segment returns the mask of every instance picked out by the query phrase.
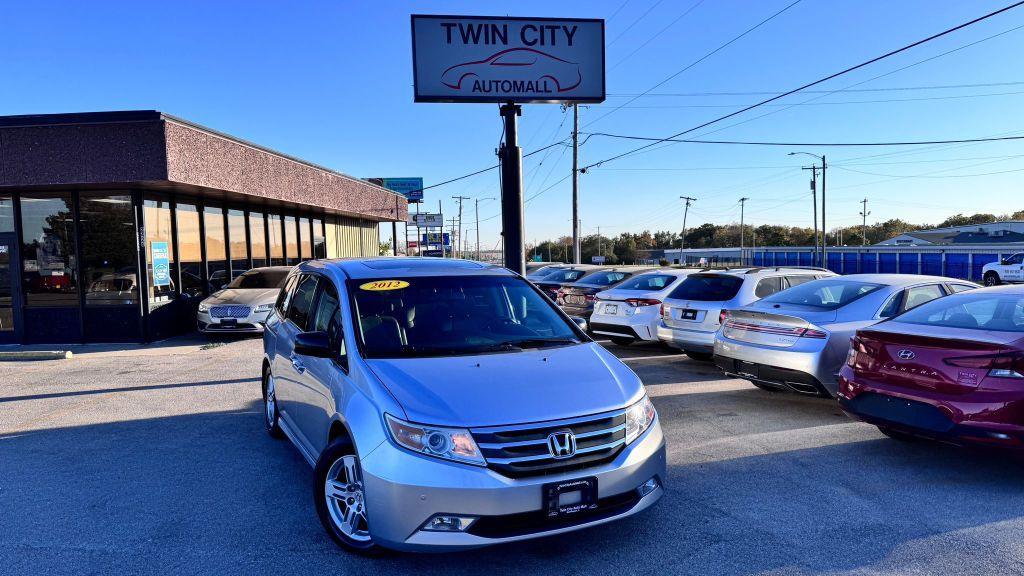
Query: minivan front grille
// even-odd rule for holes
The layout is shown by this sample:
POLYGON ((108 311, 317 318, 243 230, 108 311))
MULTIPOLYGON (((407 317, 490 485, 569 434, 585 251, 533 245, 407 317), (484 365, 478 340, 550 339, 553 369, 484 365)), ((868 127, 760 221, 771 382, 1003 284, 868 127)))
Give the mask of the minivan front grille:
POLYGON ((621 452, 625 443, 625 411, 621 410, 585 417, 516 426, 473 428, 471 432, 490 468, 506 476, 515 478, 558 474, 598 465, 609 461, 621 452), (549 450, 548 436, 557 432, 570 432, 575 436, 576 446, 575 454, 571 457, 556 459, 549 450))

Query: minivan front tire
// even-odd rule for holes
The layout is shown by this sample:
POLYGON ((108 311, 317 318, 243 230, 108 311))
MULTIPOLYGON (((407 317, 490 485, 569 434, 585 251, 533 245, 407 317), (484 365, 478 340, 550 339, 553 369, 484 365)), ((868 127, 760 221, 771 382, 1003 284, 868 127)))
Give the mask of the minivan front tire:
POLYGON ((278 439, 284 437, 284 433, 280 426, 278 404, 276 400, 276 388, 274 378, 269 369, 264 369, 263 380, 263 392, 264 406, 265 426, 268 433, 271 437, 278 439))
POLYGON ((352 443, 346 437, 339 437, 330 443, 321 454, 314 471, 314 502, 319 519, 327 532, 339 545, 347 550, 361 554, 376 555, 383 550, 373 542, 368 530, 368 523, 359 458, 352 443))

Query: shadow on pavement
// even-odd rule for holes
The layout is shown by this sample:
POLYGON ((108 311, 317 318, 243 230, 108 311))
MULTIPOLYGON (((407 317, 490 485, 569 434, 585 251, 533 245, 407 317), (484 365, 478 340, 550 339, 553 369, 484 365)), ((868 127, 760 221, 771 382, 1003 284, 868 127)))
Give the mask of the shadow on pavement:
MULTIPOLYGON (((293 447, 264 434, 260 403, 254 401, 247 409, 36 431, 30 434, 0 436, 0 519, 0 561, 6 575, 49 572, 233 574, 454 574, 470 573, 591 574, 752 574, 774 570, 809 572, 871 568, 887 562, 907 562, 924 542, 932 559, 948 555, 991 555, 990 547, 941 546, 948 540, 962 541, 965 531, 1013 520, 1009 533, 1019 534, 1024 501, 1020 496, 1024 471, 1003 458, 933 445, 869 441, 671 467, 667 496, 647 514, 617 523, 554 538, 448 555, 392 555, 379 559, 362 558, 339 551, 319 526, 311 501, 311 470, 293 447)), ((1001 543, 997 533, 988 546, 1001 543)))

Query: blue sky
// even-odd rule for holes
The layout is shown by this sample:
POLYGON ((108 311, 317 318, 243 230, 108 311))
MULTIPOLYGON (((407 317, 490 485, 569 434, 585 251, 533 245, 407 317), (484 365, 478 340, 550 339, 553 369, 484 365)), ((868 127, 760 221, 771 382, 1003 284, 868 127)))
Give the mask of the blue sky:
MULTIPOLYGON (((496 104, 413 104, 409 13, 428 13, 607 18, 607 102, 581 109, 581 131, 664 137, 763 98, 757 95, 692 96, 696 93, 784 91, 1008 4, 1009 0, 973 2, 804 0, 771 22, 645 96, 609 114, 631 94, 642 92, 793 0, 706 0, 679 19, 697 0, 610 0, 575 3, 518 1, 514 13, 489 8, 482 2, 337 2, 15 3, 5 10, 7 24, 0 40, 1 114, 155 108, 357 176, 423 176, 428 185, 491 165, 501 130, 496 104)), ((915 88, 911 90, 841 91, 792 107, 822 94, 796 95, 697 133, 724 139, 827 142, 921 140, 1024 134, 1024 87, 1023 28, 965 48, 973 42, 1024 25, 1023 7, 818 87, 825 90, 915 88), (1000 85, 918 89, 962 84, 1000 85), (951 54, 917 63, 963 46, 951 54)), ((582 219, 586 234, 600 226, 603 233, 681 228, 680 195, 696 196, 689 223, 739 221, 739 197, 747 196, 747 222, 810 226, 812 216, 804 160, 786 155, 788 149, 678 144, 610 163, 581 177, 582 219)), ((829 156, 829 224, 850 225, 859 222, 860 199, 869 198, 870 218, 936 222, 955 212, 1010 212, 1023 209, 1024 147, 1021 141, 921 148, 798 148, 829 156)), ((525 160, 526 197, 547 189, 527 205, 527 237, 539 239, 567 234, 571 228, 569 179, 571 153, 556 148, 525 160)), ((526 152, 568 136, 570 123, 556 105, 524 105, 520 138, 526 152)), ((428 207, 441 200, 448 218, 454 210, 451 196, 498 197, 497 172, 427 191, 428 207)), ((594 136, 580 150, 584 164, 631 149, 637 143, 594 136)), ((498 241, 497 201, 480 202, 482 241, 490 247, 498 241)), ((466 228, 472 228, 472 200, 465 216, 466 228)))

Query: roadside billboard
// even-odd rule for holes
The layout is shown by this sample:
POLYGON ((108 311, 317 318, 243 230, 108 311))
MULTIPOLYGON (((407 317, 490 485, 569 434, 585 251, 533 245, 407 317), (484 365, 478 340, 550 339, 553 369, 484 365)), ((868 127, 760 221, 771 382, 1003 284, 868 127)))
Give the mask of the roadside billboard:
POLYGON ((605 100, 604 21, 599 19, 574 19, 412 15, 413 58, 415 102, 584 102, 597 103, 605 100))
POLYGON ((443 214, 425 213, 409 213, 407 223, 411 226, 417 226, 425 228, 438 228, 443 227, 443 214))
POLYGON ((419 203, 423 201, 423 179, 420 177, 403 177, 399 178, 366 178, 367 181, 404 196, 408 202, 415 203, 419 203))
POLYGON ((440 245, 443 239, 443 246, 451 246, 451 237, 449 233, 439 233, 434 232, 432 233, 427 233, 422 235, 422 242, 427 245, 440 245))

